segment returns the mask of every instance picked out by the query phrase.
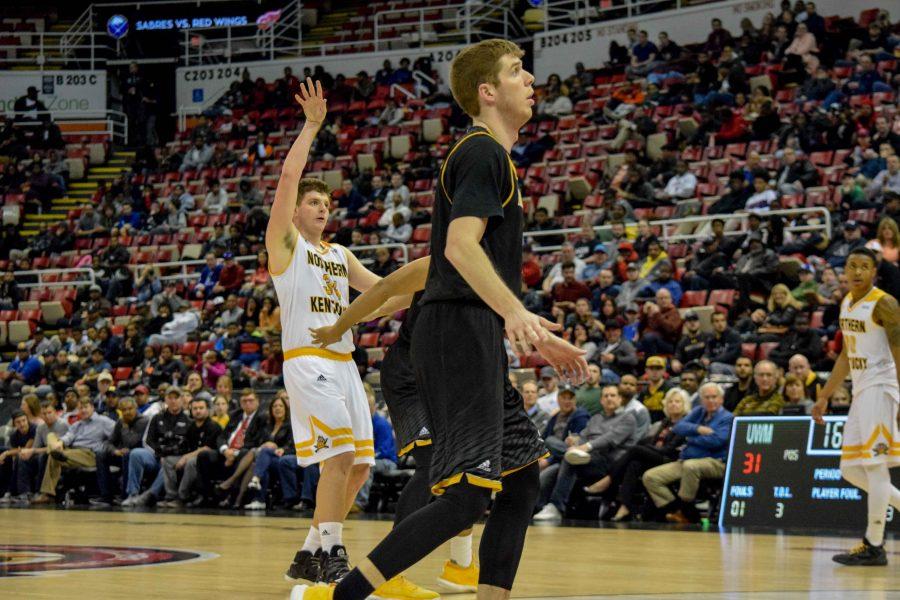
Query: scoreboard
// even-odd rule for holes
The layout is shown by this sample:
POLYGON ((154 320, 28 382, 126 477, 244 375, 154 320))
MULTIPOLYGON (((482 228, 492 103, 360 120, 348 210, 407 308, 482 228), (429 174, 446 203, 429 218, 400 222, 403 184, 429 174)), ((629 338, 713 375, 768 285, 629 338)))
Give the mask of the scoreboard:
MULTIPOLYGON (((719 526, 741 526, 830 530, 865 530, 867 519, 866 494, 841 477, 839 465, 845 416, 828 416, 824 425, 818 425, 809 417, 735 417, 733 425, 719 517, 719 526)), ((893 507, 889 507, 887 517, 888 530, 900 531, 900 519, 894 519, 893 507)), ((900 469, 891 469, 895 487, 900 479, 900 469)))

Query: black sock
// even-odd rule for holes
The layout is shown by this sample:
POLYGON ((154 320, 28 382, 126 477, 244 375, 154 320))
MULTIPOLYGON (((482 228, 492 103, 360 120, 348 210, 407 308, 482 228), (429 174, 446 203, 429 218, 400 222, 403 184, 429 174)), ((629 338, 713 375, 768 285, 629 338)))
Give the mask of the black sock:
POLYGON ((366 579, 358 569, 354 569, 344 577, 335 589, 333 599, 336 600, 352 600, 365 598, 374 591, 374 587, 366 579))
POLYGON ((430 470, 432 451, 432 445, 414 447, 410 452, 415 461, 416 468, 412 477, 407 483, 401 493, 397 503, 394 526, 424 506, 431 500, 430 477, 430 470))
POLYGON ((522 553, 527 531, 540 488, 538 463, 534 463, 502 479, 503 489, 496 496, 486 523, 479 550, 481 568, 479 583, 511 591, 522 553))
MULTIPOLYGON (((475 523, 485 513, 491 494, 489 489, 472 485, 464 480, 447 488, 443 495, 399 523, 377 547, 367 557, 383 577, 388 580, 414 565, 438 547, 475 523)), ((335 590, 335 600, 364 600, 369 592, 364 592, 358 580, 363 575, 354 569, 352 579, 348 576, 338 584, 335 590)))

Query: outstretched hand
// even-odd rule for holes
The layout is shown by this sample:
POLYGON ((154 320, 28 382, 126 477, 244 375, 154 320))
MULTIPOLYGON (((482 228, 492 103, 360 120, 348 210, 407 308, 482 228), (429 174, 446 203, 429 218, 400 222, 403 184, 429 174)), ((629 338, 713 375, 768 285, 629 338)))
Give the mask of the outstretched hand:
POLYGON ((305 82, 300 82, 300 93, 295 95, 295 99, 302 108, 307 122, 315 124, 321 124, 324 120, 327 113, 327 101, 324 97, 322 86, 320 81, 313 82, 312 78, 307 78, 305 82))
POLYGON ((579 385, 587 379, 587 363, 585 357, 585 350, 578 348, 559 337, 552 335, 547 335, 545 339, 534 342, 534 346, 544 359, 554 368, 561 378, 568 380, 572 384, 579 385))
POLYGON ((333 326, 325 326, 318 328, 309 330, 311 335, 313 344, 318 345, 323 348, 337 342, 341 339, 341 335, 337 334, 333 326))

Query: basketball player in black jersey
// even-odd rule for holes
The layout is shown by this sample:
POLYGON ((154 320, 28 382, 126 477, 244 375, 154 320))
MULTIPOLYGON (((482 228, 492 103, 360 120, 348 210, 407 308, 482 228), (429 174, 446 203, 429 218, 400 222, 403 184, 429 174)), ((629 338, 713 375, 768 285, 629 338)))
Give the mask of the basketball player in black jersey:
POLYGON ((478 589, 479 599, 508 598, 520 560, 525 535, 539 487, 537 461, 544 449, 520 402, 521 419, 505 420, 507 365, 503 339, 504 331, 515 348, 526 351, 533 347, 579 379, 587 369, 582 350, 558 343, 542 319, 527 311, 518 298, 521 280, 523 216, 515 169, 508 154, 522 125, 531 117, 534 77, 523 68, 520 48, 504 40, 488 40, 462 50, 451 65, 451 89, 457 102, 473 119, 475 126, 449 151, 442 168, 432 220, 431 262, 410 349, 418 387, 432 427, 433 451, 430 482, 437 499, 400 522, 380 545, 334 588, 323 586, 295 586, 291 599, 363 600, 379 585, 414 564, 482 516, 494 491, 498 492, 485 528, 480 550, 481 570, 478 589), (526 457, 521 464, 508 457, 526 457))

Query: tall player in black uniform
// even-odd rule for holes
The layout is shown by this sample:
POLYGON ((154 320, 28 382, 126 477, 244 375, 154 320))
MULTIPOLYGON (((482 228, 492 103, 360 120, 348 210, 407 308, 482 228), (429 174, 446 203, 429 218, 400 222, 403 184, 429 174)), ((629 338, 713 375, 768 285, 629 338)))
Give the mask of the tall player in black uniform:
MULTIPOLYGON (((431 257, 424 257, 408 264, 384 278, 371 288, 356 298, 333 325, 311 330, 313 342, 325 348, 338 340, 357 322, 369 321, 380 316, 391 314, 409 306, 395 342, 387 350, 381 365, 381 384, 384 398, 400 448, 398 454, 402 456, 408 453, 415 459, 416 470, 400 494, 394 521, 395 525, 427 504, 431 497, 429 478, 432 452, 430 426, 424 404, 420 399, 410 358, 410 344, 431 257)), ((468 529, 453 538, 450 544, 450 557, 437 580, 444 593, 477 592, 478 568, 472 558, 472 530, 468 529)))
POLYGON ((333 588, 322 586, 294 586, 292 600, 363 600, 380 584, 411 566, 459 532, 472 526, 484 513, 493 491, 498 492, 485 528, 479 554, 481 565, 478 592, 479 599, 508 598, 521 556, 526 531, 539 488, 537 459, 544 453, 543 444, 520 403, 516 412, 504 410, 507 363, 503 340, 504 329, 514 346, 525 351, 534 346, 549 360, 579 379, 587 369, 582 351, 554 337, 540 318, 526 310, 517 297, 521 282, 523 216, 514 167, 508 154, 520 129, 531 117, 534 77, 522 68, 522 52, 515 44, 502 40, 488 40, 462 50, 451 65, 451 89, 457 102, 473 118, 475 126, 449 151, 442 168, 432 220, 431 265, 410 349, 419 390, 432 427, 433 453, 430 482, 437 499, 399 523, 363 562, 333 588))

